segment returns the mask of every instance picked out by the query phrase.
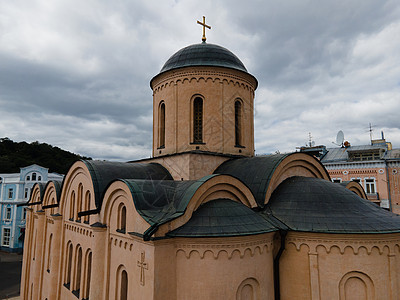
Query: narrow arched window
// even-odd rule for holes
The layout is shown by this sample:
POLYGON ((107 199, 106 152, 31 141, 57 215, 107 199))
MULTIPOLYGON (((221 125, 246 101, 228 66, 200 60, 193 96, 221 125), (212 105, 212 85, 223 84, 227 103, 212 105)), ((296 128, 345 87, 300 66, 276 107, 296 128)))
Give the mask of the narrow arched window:
POLYGON ((85 284, 83 296, 83 299, 88 299, 89 297, 90 287, 91 271, 92 257, 92 253, 89 249, 86 259, 86 269, 85 284))
POLYGON ((196 143, 202 143, 203 141, 203 99, 199 97, 196 97, 193 102, 193 142, 196 143))
POLYGON ((75 283, 74 288, 75 286, 73 293, 79 298, 80 287, 81 283, 81 278, 82 260, 82 249, 80 246, 77 251, 76 257, 75 274, 75 283))
POLYGON ((241 146, 242 144, 242 106, 241 102, 237 100, 236 102, 235 100, 235 146, 241 146))
POLYGON ((121 273, 121 278, 120 295, 121 295, 120 299, 122 300, 126 300, 128 299, 127 294, 128 296, 128 276, 126 271, 124 269, 121 273))
POLYGON ((71 196, 70 209, 69 219, 72 221, 74 219, 75 207, 75 193, 73 192, 71 196))
MULTIPOLYGON (((90 206, 91 196, 89 191, 87 191, 85 199, 85 211, 86 211, 90 210, 90 206)), ((89 215, 85 215, 87 216, 84 216, 84 221, 85 223, 89 223, 89 215)))
POLYGON ((50 272, 51 259, 51 255, 52 239, 52 234, 50 234, 48 245, 47 258, 47 272, 50 272))
POLYGON ((159 123, 158 121, 159 127, 159 148, 164 148, 165 146, 165 104, 166 103, 162 102, 159 107, 159 123))
POLYGON ((125 233, 126 231, 126 209, 125 205, 121 204, 119 207, 118 215, 118 219, 117 230, 120 232, 125 233))
POLYGON ((71 243, 70 242, 67 246, 66 266, 65 270, 66 270, 65 278, 65 282, 64 283, 67 288, 70 288, 71 277, 72 263, 72 254, 73 248, 71 243))
POLYGON ((80 221, 81 219, 78 214, 81 210, 82 212, 82 205, 83 189, 83 185, 79 183, 78 190, 77 204, 76 215, 75 220, 80 221))

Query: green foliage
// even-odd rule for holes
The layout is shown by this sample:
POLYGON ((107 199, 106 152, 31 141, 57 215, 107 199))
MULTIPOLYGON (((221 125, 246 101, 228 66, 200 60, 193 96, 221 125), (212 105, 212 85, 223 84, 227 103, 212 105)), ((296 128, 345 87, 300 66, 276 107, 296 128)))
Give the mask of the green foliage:
POLYGON ((25 167, 32 164, 36 164, 48 168, 50 172, 56 172, 62 174, 66 174, 70 166, 76 161, 80 159, 85 159, 90 160, 90 157, 84 157, 58 148, 45 143, 40 143, 37 141, 31 143, 21 142, 14 142, 6 137, 4 138, 0 138, 0 173, 18 173, 21 167, 25 167))

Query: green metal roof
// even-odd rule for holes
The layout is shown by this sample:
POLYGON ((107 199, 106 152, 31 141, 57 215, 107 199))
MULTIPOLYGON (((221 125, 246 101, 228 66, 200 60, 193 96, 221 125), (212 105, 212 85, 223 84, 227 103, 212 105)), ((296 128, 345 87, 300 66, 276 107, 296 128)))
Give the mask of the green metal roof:
POLYGON ((191 66, 210 66, 225 67, 242 71, 248 73, 244 65, 237 56, 227 49, 218 45, 203 42, 203 43, 191 45, 184 48, 180 50, 171 56, 167 61, 162 68, 160 72, 161 73, 174 69, 191 66))
POLYGON ((265 209, 262 213, 265 217, 272 216, 277 219, 289 228, 289 230, 307 232, 336 233, 389 233, 400 232, 400 216, 392 213, 381 208, 369 201, 361 198, 351 191, 342 186, 323 179, 304 177, 292 177, 287 179, 282 183, 278 187, 273 193, 265 209))
POLYGON ((104 161, 88 160, 83 160, 90 173, 93 184, 96 208, 100 209, 105 191, 109 185, 111 183, 117 179, 146 179, 150 181, 155 180, 172 180, 172 177, 164 167, 155 163, 128 163, 104 161))
POLYGON ((219 237, 242 236, 260 234, 279 230, 277 228, 251 209, 243 204, 229 199, 217 199, 203 204, 194 212, 190 220, 182 226, 168 233, 167 236, 174 237, 219 237))
POLYGON ((57 205, 60 201, 62 189, 63 180, 51 180, 49 181, 48 181, 45 187, 45 190, 49 184, 52 183, 54 184, 56 192, 56 197, 57 205))
MULTIPOLYGON (((40 202, 44 201, 43 200, 46 186, 46 183, 44 182, 38 182, 34 184, 31 190, 33 190, 35 188, 36 184, 39 188, 40 202)), ((32 197, 33 195, 31 192, 29 200, 27 203, 33 203, 32 201, 32 197)))
POLYGON ((136 209, 141 216, 151 225, 157 224, 160 225, 178 217, 184 214, 189 203, 194 194, 201 185, 216 175, 209 175, 197 180, 182 181, 162 180, 146 180, 130 179, 122 180, 130 189, 136 209))
POLYGON ((219 166, 214 172, 214 174, 224 174, 234 176, 243 182, 251 191, 257 203, 260 207, 264 207, 265 196, 271 179, 275 170, 281 161, 291 154, 277 154, 275 155, 259 156, 248 158, 241 158, 228 160, 219 166))

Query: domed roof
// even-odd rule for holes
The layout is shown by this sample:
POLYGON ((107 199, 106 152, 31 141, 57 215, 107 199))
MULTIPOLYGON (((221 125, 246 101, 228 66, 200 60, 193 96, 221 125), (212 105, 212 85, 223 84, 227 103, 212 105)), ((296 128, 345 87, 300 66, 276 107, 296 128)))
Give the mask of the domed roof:
POLYGON ((400 216, 385 210, 381 208, 369 201, 361 198, 351 191, 342 186, 323 179, 302 177, 292 177, 287 179, 282 183, 278 187, 273 193, 264 213, 271 214, 280 221, 284 223, 290 230, 306 232, 337 233, 389 233, 400 232, 400 216))
POLYGON ((279 230, 277 228, 261 216, 248 207, 241 203, 228 199, 216 199, 202 204, 193 214, 190 220, 182 226, 168 233, 167 235, 173 237, 217 237, 238 236, 255 235, 279 230))
POLYGON ((247 73, 247 70, 244 65, 237 56, 227 49, 218 45, 210 44, 203 42, 203 43, 191 45, 184 48, 180 50, 171 56, 167 61, 162 68, 160 72, 161 73, 174 69, 191 66, 209 66, 224 67, 239 70, 247 73))

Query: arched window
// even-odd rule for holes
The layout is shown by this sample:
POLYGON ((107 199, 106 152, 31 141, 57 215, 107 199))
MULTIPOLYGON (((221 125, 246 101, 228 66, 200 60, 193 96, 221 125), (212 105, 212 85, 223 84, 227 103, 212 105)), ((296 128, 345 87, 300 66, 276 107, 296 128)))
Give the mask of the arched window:
POLYGON ((52 234, 50 234, 49 239, 48 245, 47 258, 47 272, 50 272, 51 259, 51 255, 52 239, 52 234))
POLYGON ((81 210, 82 212, 82 203, 83 189, 83 185, 81 184, 79 184, 78 189, 77 206, 76 218, 74 218, 78 221, 82 220, 81 219, 78 214, 81 210))
POLYGON ((159 120, 158 124, 159 128, 159 148, 164 148, 165 146, 165 103, 163 102, 162 101, 159 107, 159 120))
POLYGON ((236 296, 236 300, 260 299, 260 289, 258 281, 254 278, 247 278, 240 284, 237 290, 236 296))
POLYGON ((235 102, 235 146, 241 146, 242 144, 242 105, 240 101, 238 100, 236 101, 235 102))
POLYGON ((124 233, 126 232, 126 209, 125 205, 121 204, 120 205, 118 211, 118 218, 117 223, 118 221, 117 227, 117 231, 124 233))
POLYGON ((126 271, 122 265, 118 268, 117 273, 117 280, 116 293, 115 299, 122 300, 127 300, 128 298, 128 275, 126 271))
MULTIPOLYGON (((90 209, 90 204, 91 198, 90 193, 91 192, 87 191, 85 199, 85 211, 91 210, 90 209)), ((85 223, 89 223, 89 215, 85 215, 87 216, 84 216, 84 221, 85 223)))
POLYGON ((36 181, 36 173, 32 173, 32 181, 36 181))
POLYGON ((193 143, 202 143, 203 141, 203 99, 199 97, 196 97, 193 102, 193 143))
POLYGON ((81 278, 82 260, 82 249, 79 245, 78 247, 76 256, 75 275, 75 283, 73 293, 79 298, 80 287, 81 283, 81 278))
POLYGON ((92 252, 89 250, 88 249, 86 256, 86 262, 85 267, 86 265, 85 272, 85 277, 84 282, 85 282, 83 295, 82 296, 83 299, 87 299, 89 298, 90 286, 91 272, 92 256, 92 252))
POLYGON ((67 246, 67 250, 65 270, 66 270, 64 284, 67 288, 70 288, 71 277, 72 263, 72 256, 73 248, 72 243, 68 243, 67 246))
POLYGON ((364 299, 368 300, 375 299, 374 294, 375 294, 373 281, 371 279, 368 275, 361 272, 355 271, 351 271, 353 272, 349 272, 343 276, 339 283, 339 293, 340 299, 355 299, 353 295, 357 295, 359 297, 356 299, 364 299))
POLYGON ((73 192, 71 196, 70 206, 69 219, 72 221, 74 219, 75 207, 75 193, 73 192))

